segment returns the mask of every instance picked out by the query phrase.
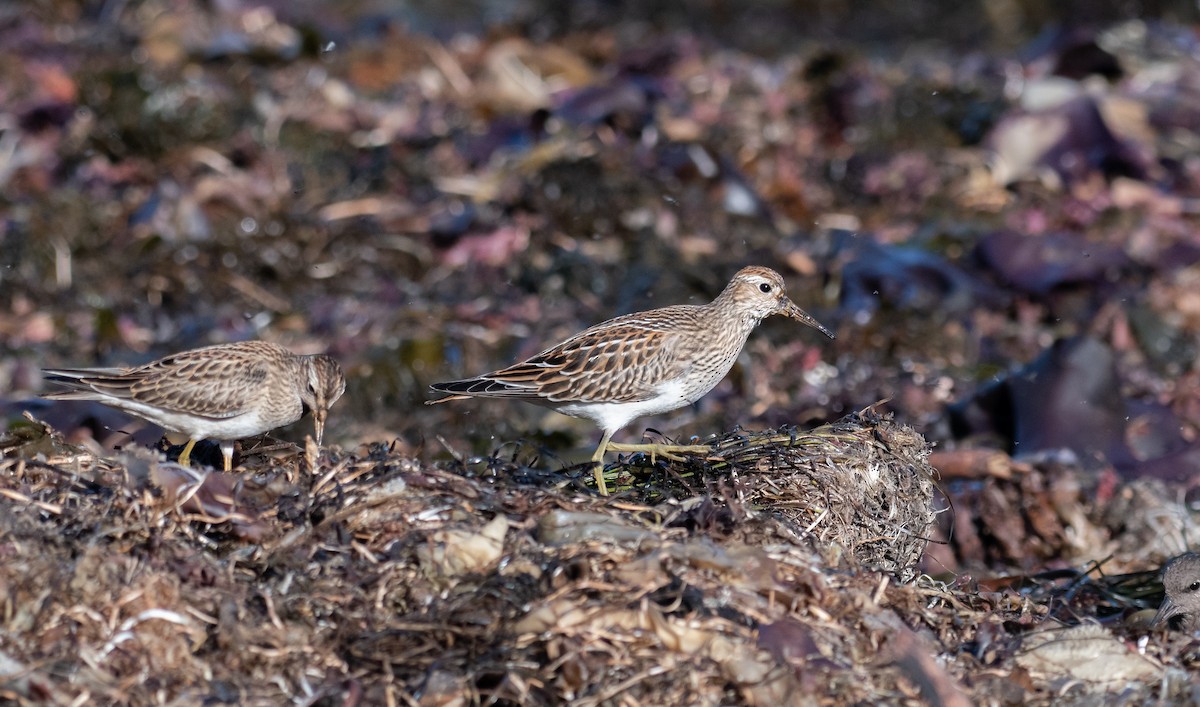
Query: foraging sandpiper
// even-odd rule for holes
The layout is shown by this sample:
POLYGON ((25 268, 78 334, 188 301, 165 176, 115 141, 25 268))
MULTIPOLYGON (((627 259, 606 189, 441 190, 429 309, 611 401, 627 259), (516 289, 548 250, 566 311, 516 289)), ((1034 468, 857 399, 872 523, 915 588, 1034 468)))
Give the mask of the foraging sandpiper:
POLYGON ((178 461, 185 466, 197 439, 219 439, 226 472, 231 470, 234 440, 260 434, 296 421, 309 411, 313 413, 316 443, 321 444, 328 410, 345 391, 345 377, 339 364, 329 355, 297 355, 274 343, 250 341, 204 347, 168 356, 133 368, 46 369, 47 379, 67 389, 43 395, 50 400, 94 400, 141 418, 176 433, 190 437, 178 461))

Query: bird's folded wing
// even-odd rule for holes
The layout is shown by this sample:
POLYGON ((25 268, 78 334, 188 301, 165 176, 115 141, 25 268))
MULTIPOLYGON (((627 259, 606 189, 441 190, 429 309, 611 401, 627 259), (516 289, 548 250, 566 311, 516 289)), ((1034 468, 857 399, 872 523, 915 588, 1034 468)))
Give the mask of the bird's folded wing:
POLYGON ((208 356, 193 356, 186 352, 132 369, 62 369, 51 372, 51 379, 72 390, 47 395, 59 399, 102 399, 130 400, 165 410, 222 419, 235 417, 244 413, 262 393, 262 385, 268 374, 268 364, 250 357, 232 356, 216 360, 208 356))
POLYGON ((653 398, 663 382, 677 378, 687 365, 671 354, 677 334, 629 323, 588 330, 528 360, 476 379, 479 385, 473 390, 447 391, 487 396, 537 398, 556 403, 583 402, 638 402, 653 398))

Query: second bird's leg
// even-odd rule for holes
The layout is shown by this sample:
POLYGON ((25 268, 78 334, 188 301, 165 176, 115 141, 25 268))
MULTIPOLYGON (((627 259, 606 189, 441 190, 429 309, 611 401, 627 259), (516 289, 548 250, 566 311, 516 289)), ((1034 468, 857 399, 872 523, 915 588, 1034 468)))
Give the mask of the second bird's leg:
POLYGON ((197 441, 189 438, 189 439, 178 458, 178 463, 183 466, 189 466, 190 455, 197 441))

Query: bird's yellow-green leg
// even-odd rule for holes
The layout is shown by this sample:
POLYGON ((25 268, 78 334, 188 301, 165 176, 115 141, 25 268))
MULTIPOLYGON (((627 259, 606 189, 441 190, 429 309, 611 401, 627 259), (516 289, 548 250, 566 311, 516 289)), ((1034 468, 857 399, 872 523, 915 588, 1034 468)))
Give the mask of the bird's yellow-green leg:
POLYGON ((223 455, 224 471, 226 472, 230 472, 232 468, 232 462, 234 447, 234 441, 221 441, 220 446, 223 455))
POLYGON ((630 453, 642 452, 650 454, 653 462, 656 456, 660 455, 674 461, 684 461, 684 458, 678 455, 687 453, 694 454, 706 454, 712 452, 712 448, 708 445, 675 445, 644 443, 638 444, 624 444, 612 443, 607 446, 607 451, 630 453))
POLYGON ((189 466, 190 454, 195 446, 196 440, 192 439, 189 439, 180 455, 179 454, 178 463, 183 466, 189 466))
POLYGON ((604 469, 603 456, 609 444, 613 431, 605 431, 594 455, 592 459, 594 466, 594 472, 598 490, 601 496, 607 496, 608 492, 603 474, 604 469))

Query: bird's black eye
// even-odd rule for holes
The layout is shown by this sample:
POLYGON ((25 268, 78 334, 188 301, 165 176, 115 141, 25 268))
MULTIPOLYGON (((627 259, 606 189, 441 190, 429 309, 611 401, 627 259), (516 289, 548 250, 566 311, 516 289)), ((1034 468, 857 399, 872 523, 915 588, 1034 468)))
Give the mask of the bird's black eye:
POLYGON ((759 288, 761 292, 766 293, 770 293, 772 288, 770 284, 765 282, 760 284, 759 288))
POLYGON ((1200 591, 1200 580, 1194 581, 1188 586, 1188 592, 1193 592, 1200 591))

